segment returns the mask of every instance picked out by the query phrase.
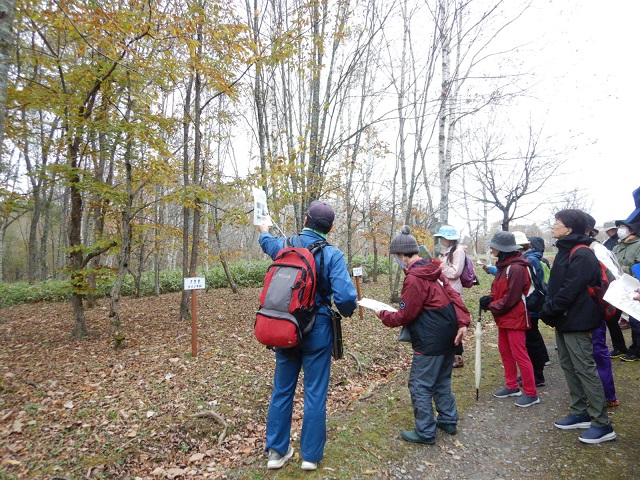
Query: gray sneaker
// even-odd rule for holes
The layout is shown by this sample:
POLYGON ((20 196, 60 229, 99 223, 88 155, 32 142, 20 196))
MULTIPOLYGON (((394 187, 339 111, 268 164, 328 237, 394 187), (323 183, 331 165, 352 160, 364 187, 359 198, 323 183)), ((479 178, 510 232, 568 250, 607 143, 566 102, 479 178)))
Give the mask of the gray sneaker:
POLYGON ((499 398, 505 398, 509 397, 520 396, 522 393, 519 388, 513 389, 508 388, 505 386, 498 390, 493 393, 494 397, 499 398))
POLYGON ((280 455, 277 451, 273 449, 269 449, 268 458, 267 469, 279 469, 283 467, 289 460, 293 456, 294 450, 290 443, 287 451, 285 455, 280 455))
POLYGON ((519 398, 518 398, 514 404, 516 406, 525 408, 540 403, 540 400, 538 396, 530 396, 526 394, 524 394, 519 398))

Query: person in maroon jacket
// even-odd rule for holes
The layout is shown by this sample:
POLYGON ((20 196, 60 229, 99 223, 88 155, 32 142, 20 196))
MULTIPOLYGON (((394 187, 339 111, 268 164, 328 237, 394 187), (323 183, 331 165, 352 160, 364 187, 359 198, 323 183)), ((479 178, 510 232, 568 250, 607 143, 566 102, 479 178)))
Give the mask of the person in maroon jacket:
POLYGON ((419 257, 417 240, 411 235, 409 226, 404 226, 399 234, 392 239, 389 250, 405 273, 398 311, 379 310, 375 313, 387 327, 406 326, 410 332, 413 356, 409 380, 409 387, 415 419, 414 429, 401 431, 403 439, 413 443, 434 444, 437 427, 451 435, 457 433, 458 411, 451 387, 454 349, 464 338, 470 321, 470 315, 459 293, 451 287, 439 264, 419 257), (434 416, 433 402, 438 413, 437 422, 434 416))
POLYGON ((533 366, 526 348, 526 330, 531 328, 531 321, 526 306, 526 298, 531 286, 531 278, 528 270, 529 262, 519 251, 522 247, 516 243, 514 233, 498 231, 487 244, 491 249, 492 255, 498 258, 496 275, 492 283, 490 296, 480 297, 480 308, 491 311, 498 328, 498 346, 504 368, 505 386, 493 393, 496 398, 504 398, 516 396, 520 397, 514 404, 519 407, 528 407, 540 402, 535 385, 533 366), (518 386, 518 368, 522 379, 523 395, 518 386))

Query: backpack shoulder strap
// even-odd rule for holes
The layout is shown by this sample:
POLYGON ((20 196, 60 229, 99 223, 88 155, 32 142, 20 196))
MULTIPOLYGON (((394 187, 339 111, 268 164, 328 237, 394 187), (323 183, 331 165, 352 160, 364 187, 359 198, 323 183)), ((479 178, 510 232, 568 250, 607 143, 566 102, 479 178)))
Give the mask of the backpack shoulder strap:
POLYGON ((571 249, 569 256, 569 260, 570 262, 573 255, 578 249, 582 248, 586 248, 591 251, 592 251, 590 247, 584 244, 578 244, 571 249))
POLYGON ((286 237, 285 240, 283 248, 288 248, 293 247, 293 237, 286 237))
POLYGON ((331 308, 331 302, 327 299, 331 297, 323 288, 322 282, 324 277, 324 255, 323 248, 330 245, 327 241, 323 239, 324 240, 318 240, 307 246, 307 247, 313 256, 319 251, 320 253, 319 269, 317 272, 317 291, 321 298, 324 304, 331 308))

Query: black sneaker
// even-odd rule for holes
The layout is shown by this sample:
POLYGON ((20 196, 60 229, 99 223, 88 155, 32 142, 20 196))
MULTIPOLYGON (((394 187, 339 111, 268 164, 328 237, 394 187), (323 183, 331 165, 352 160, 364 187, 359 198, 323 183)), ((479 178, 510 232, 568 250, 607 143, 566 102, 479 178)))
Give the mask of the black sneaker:
POLYGON ((630 353, 628 353, 619 358, 621 361, 628 362, 634 362, 640 360, 640 357, 630 353))
POLYGON ((610 351, 610 358, 618 358, 622 357, 625 353, 617 349, 614 349, 610 351))

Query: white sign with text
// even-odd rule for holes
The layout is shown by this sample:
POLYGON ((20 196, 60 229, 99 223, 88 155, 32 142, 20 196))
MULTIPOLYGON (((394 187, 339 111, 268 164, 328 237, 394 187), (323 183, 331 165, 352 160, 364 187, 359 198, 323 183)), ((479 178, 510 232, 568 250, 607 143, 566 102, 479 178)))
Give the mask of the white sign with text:
POLYGON ((184 290, 196 290, 205 289, 205 277, 188 277, 184 279, 184 290))

